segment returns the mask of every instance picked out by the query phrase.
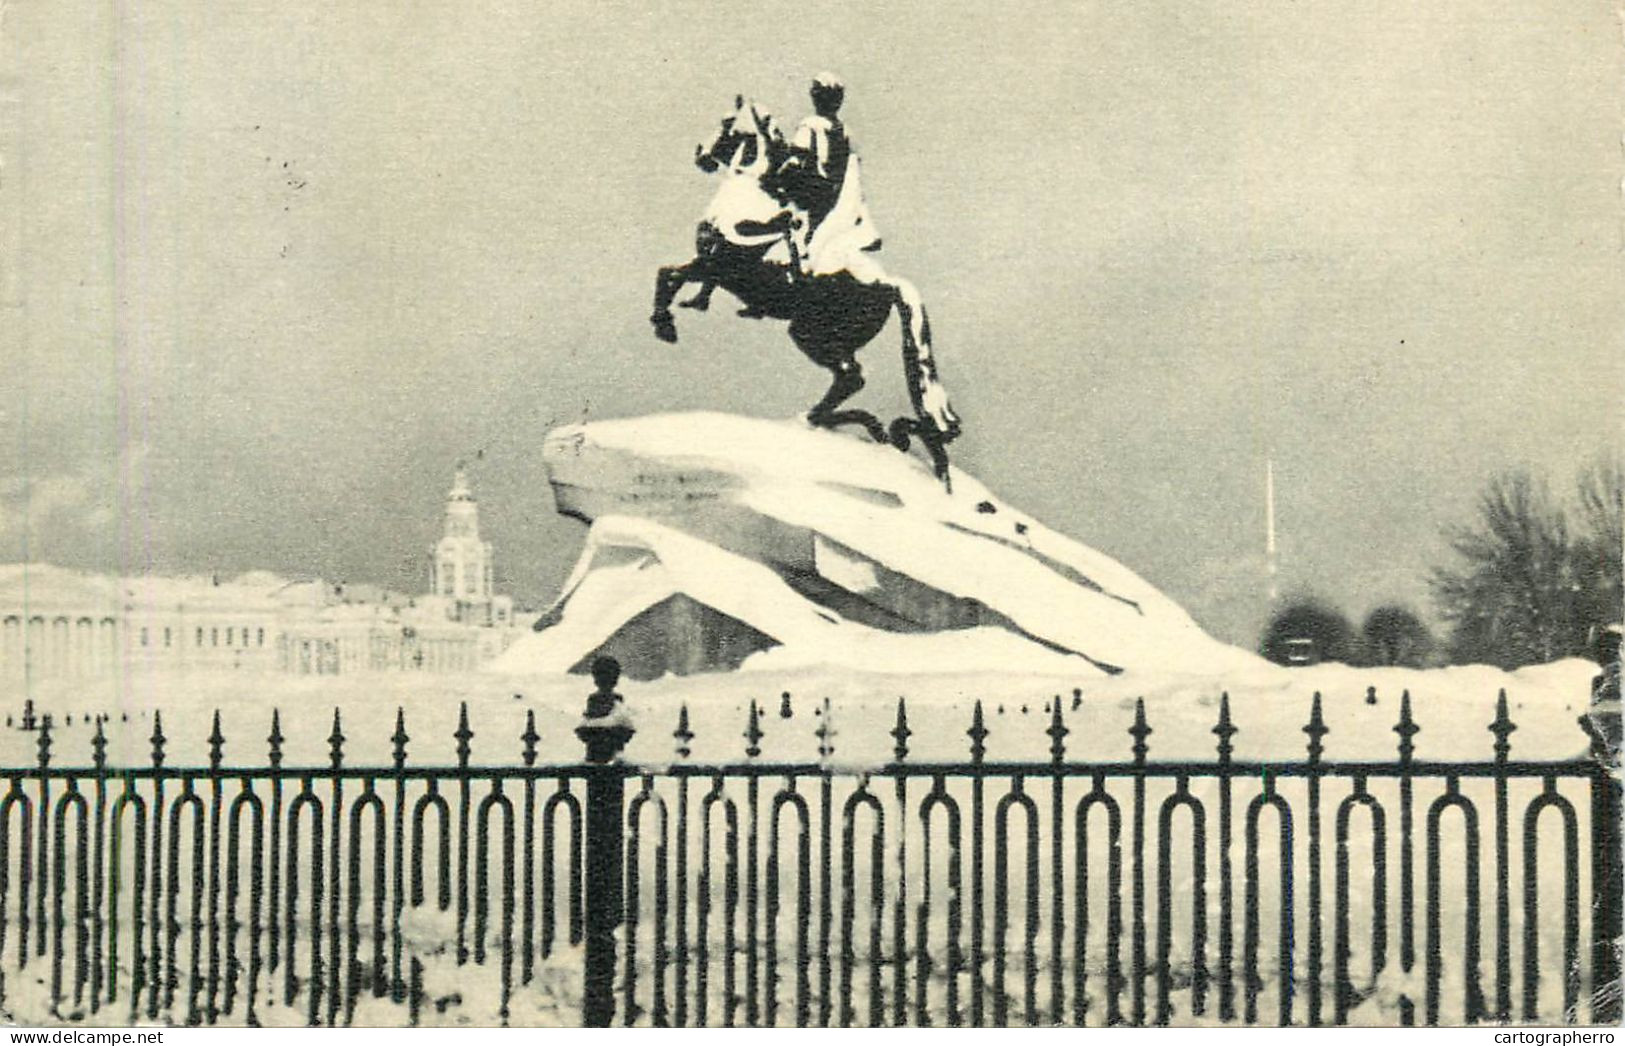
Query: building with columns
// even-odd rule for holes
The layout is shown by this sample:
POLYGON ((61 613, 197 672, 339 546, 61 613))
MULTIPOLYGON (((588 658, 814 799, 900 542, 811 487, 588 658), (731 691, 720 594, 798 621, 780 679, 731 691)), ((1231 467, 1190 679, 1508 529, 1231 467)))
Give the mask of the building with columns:
POLYGON ((313 674, 395 671, 473 672, 527 632, 534 615, 516 615, 511 598, 494 592, 492 545, 480 537, 477 505, 461 469, 446 500, 445 534, 432 551, 429 592, 414 597, 370 586, 286 578, 259 570, 234 578, 95 575, 44 564, 0 564, 0 688, 14 692, 32 681, 113 675, 120 671, 242 670, 313 674))

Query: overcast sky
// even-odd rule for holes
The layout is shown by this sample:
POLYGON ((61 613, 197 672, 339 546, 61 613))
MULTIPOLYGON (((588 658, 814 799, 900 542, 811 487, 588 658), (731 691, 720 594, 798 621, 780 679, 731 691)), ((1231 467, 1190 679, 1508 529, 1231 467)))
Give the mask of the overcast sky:
MULTIPOLYGON (((1476 492, 1495 471, 1527 463, 1560 483, 1620 438, 1625 302, 1621 294, 1621 29, 1610 4, 1516 0, 1024 5, 782 5, 459 4, 154 1, 128 5, 59 5, 23 0, 0 11, 0 224, 8 263, 0 270, 0 555, 103 569, 234 572, 256 566, 421 590, 453 464, 469 458, 502 585, 532 605, 551 599, 580 546, 581 525, 556 516, 536 451, 557 423, 699 407, 787 417, 810 407, 826 383, 774 323, 682 314, 679 346, 655 342, 646 321, 656 265, 689 257, 694 223, 714 187, 689 161, 737 90, 799 120, 810 74, 829 67, 848 81, 846 112, 889 269, 913 279, 928 301, 943 377, 967 426, 955 459, 1016 505, 1139 571, 1226 639, 1253 642, 1262 615, 1263 459, 1274 448, 1284 587, 1318 590, 1356 615, 1389 598, 1425 605, 1425 571, 1446 555, 1440 525, 1469 517, 1476 492)), ((872 380, 863 402, 885 415, 903 403, 896 332, 889 328, 861 357, 872 380)))

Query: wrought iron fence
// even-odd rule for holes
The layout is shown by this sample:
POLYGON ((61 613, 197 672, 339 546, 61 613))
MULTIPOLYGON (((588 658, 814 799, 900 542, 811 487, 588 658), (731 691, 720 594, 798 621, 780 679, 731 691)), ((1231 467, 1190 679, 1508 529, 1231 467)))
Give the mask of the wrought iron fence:
POLYGON ((892 761, 864 772, 838 767, 826 703, 815 761, 762 762, 760 710, 750 705, 741 762, 696 764, 687 707, 680 710, 670 766, 628 766, 584 724, 591 761, 540 765, 534 715, 528 715, 516 766, 476 765, 466 707, 459 718, 455 765, 409 766, 405 717, 397 715, 391 766, 345 766, 343 720, 335 712, 327 766, 285 767, 280 719, 273 715, 265 765, 226 767, 218 713, 205 766, 169 767, 161 718, 155 716, 150 766, 112 768, 99 722, 88 767, 53 766, 51 722, 40 722, 35 765, 0 770, 0 1007, 18 1014, 30 975, 40 984, 34 1017, 256 1023, 271 1005, 313 1024, 348 1024, 368 999, 392 1003, 402 1024, 430 1016, 425 967, 454 965, 460 983, 488 985, 495 1021, 508 1021, 550 961, 579 972, 581 1022, 671 1025, 1322 1023, 1619 1022, 1620 793, 1599 734, 1592 759, 1522 762, 1511 757, 1513 725, 1501 694, 1482 762, 1418 761, 1409 695, 1402 699, 1394 761, 1326 761, 1326 724, 1316 695, 1301 761, 1238 761, 1229 699, 1220 700, 1211 760, 1155 761, 1141 702, 1121 762, 1069 761, 1064 702, 1050 704, 1047 760, 989 762, 982 705, 972 711, 965 762, 913 760, 906 704, 897 702, 892 761), (439 915, 427 938, 412 929, 421 914, 439 915))

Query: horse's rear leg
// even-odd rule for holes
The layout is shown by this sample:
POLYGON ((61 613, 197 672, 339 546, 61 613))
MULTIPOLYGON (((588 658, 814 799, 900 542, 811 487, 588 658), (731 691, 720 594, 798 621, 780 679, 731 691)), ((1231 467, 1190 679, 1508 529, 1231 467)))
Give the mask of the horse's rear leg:
POLYGON ((868 411, 854 409, 840 410, 836 408, 861 390, 865 384, 859 364, 849 357, 828 365, 835 378, 822 399, 808 412, 807 419, 810 424, 820 427, 831 428, 845 424, 861 424, 875 442, 886 442, 886 433, 878 418, 868 411))
POLYGON ((826 425, 837 407, 862 389, 865 384, 860 365, 853 359, 849 357, 826 365, 834 377, 824 396, 808 412, 808 420, 814 425, 826 425))
POLYGON ((658 270, 653 309, 650 318, 656 336, 667 343, 675 343, 678 339, 674 318, 670 307, 679 289, 693 277, 694 262, 676 265, 664 266, 658 270))

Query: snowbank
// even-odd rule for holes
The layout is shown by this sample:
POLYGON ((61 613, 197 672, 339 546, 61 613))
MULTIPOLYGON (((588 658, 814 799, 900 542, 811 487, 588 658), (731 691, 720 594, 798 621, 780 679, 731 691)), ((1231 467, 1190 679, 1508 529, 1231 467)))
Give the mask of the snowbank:
MULTIPOLYGON (((1220 694, 1229 693, 1237 760, 1302 761, 1312 697, 1322 693, 1327 760, 1393 760, 1401 692, 1412 694, 1417 760, 1490 760, 1496 695, 1504 688, 1517 730, 1511 737, 1513 759, 1567 759, 1585 755, 1588 741, 1575 720, 1587 711, 1592 663, 1575 659, 1508 672, 1483 665, 1424 671, 1327 665, 1289 670, 1264 663, 1252 672, 1219 677, 1172 673, 1103 677, 1095 673, 925 672, 905 677, 823 666, 772 668, 773 652, 754 671, 626 682, 620 687, 637 730, 627 756, 653 767, 673 761, 679 707, 689 708, 694 761, 739 761, 751 701, 761 708, 762 760, 815 761, 827 697, 837 766, 853 768, 890 762, 897 700, 906 697, 912 760, 967 760, 967 731, 976 701, 983 703, 988 760, 1043 760, 1049 756, 1049 702, 1061 698, 1069 760, 1128 760, 1135 700, 1145 700, 1151 760, 1212 760, 1220 694), (779 715, 788 691, 792 716, 779 715)), ((495 766, 519 763, 527 713, 535 714, 541 762, 577 762, 583 752, 573 733, 592 683, 554 672, 523 676, 484 673, 461 676, 384 673, 315 677, 263 673, 142 671, 115 681, 92 681, 36 693, 36 707, 53 712, 52 764, 89 766, 94 715, 105 713, 110 765, 145 765, 150 759, 153 712, 161 710, 170 767, 206 765, 212 712, 221 712, 225 765, 263 765, 273 710, 279 710, 286 765, 327 765, 334 709, 341 709, 347 764, 388 766, 397 709, 404 709, 412 764, 451 764, 460 705, 468 704, 474 761, 495 766)), ((0 764, 32 766, 37 736, 14 728, 0 731, 0 764)), ((15 697, 3 709, 16 726, 23 702, 15 697)), ((908 636, 904 642, 939 642, 931 637, 908 636)))

